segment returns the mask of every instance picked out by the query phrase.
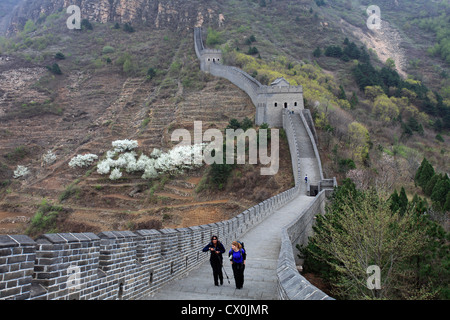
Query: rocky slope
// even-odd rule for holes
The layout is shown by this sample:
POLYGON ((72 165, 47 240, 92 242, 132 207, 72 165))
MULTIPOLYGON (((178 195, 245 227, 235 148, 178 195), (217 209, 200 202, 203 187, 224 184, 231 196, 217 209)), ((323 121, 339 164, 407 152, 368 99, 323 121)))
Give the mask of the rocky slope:
POLYGON ((221 13, 216 3, 204 0, 199 1, 195 1, 194 6, 192 2, 181 0, 137 0, 133 1, 125 0, 80 0, 75 3, 68 0, 24 0, 20 6, 15 10, 11 18, 11 22, 8 28, 8 35, 21 30, 28 19, 36 21, 39 17, 48 15, 65 9, 70 5, 75 4, 80 7, 82 19, 87 19, 91 21, 106 23, 111 22, 139 24, 141 23, 158 29, 167 28, 180 30, 203 24, 219 25, 221 21, 221 13))

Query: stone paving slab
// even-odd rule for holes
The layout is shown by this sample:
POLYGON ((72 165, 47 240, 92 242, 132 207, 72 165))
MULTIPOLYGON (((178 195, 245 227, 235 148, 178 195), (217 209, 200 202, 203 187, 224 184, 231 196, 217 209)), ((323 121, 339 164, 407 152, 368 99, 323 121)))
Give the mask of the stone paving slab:
MULTIPOLYGON (((230 281, 230 285, 224 272, 224 286, 215 287, 213 281, 212 271, 209 261, 207 261, 183 277, 169 283, 152 295, 142 298, 146 300, 206 300, 210 299, 229 300, 237 299, 250 300, 272 300, 277 299, 277 264, 281 242, 281 228, 294 219, 314 198, 305 196, 299 196, 275 212, 247 233, 239 240, 243 241, 248 253, 244 278, 244 287, 236 290, 231 266, 228 260, 224 256, 224 269, 230 281)), ((232 244, 224 244, 227 253, 232 244)))

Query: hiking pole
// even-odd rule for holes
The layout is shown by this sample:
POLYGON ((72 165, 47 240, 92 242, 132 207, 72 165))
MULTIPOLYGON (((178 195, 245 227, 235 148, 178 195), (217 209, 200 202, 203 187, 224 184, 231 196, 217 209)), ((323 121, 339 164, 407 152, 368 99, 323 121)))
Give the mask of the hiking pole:
POLYGON ((228 276, 222 263, 222 268, 227 278, 229 285, 230 283, 230 281, 228 276))

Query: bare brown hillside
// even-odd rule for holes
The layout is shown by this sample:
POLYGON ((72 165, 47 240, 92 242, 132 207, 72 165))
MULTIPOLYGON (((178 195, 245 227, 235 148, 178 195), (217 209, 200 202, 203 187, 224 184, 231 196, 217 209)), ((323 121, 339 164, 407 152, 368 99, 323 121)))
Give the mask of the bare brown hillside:
POLYGON ((242 166, 236 170, 228 186, 222 191, 209 190, 195 191, 205 173, 205 168, 178 177, 163 177, 154 181, 144 180, 137 176, 126 176, 112 183, 107 176, 99 175, 93 167, 85 169, 71 169, 67 163, 76 154, 93 153, 100 157, 111 148, 111 141, 125 138, 139 140, 139 151, 149 154, 155 148, 170 148, 173 144, 170 140, 170 133, 175 128, 192 129, 193 121, 203 121, 203 130, 214 127, 224 129, 231 118, 253 117, 254 107, 246 94, 225 80, 205 76, 204 87, 199 91, 185 90, 180 82, 175 92, 168 93, 144 77, 128 77, 105 70, 93 72, 74 71, 59 77, 50 77, 48 81, 55 81, 55 92, 49 93, 41 89, 39 82, 48 71, 44 68, 12 58, 0 65, 1 99, 2 112, 0 135, 0 180, 2 184, 0 191, 0 233, 23 233, 43 199, 63 207, 64 211, 58 221, 58 232, 71 232, 115 230, 155 227, 183 227, 215 222, 232 217, 267 197, 278 193, 292 186, 291 170, 287 145, 284 141, 280 153, 282 161, 278 175, 274 177, 260 177, 258 168, 254 166, 242 166), (18 164, 29 167, 30 174, 20 179, 13 179, 13 172, 18 164), (49 150, 56 154, 58 160, 49 165, 42 162, 42 156, 49 150))

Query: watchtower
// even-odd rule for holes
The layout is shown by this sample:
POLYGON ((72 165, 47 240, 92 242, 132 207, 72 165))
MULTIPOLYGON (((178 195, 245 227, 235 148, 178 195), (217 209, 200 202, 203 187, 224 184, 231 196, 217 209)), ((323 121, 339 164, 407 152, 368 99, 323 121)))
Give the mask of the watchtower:
POLYGON ((210 66, 212 63, 216 63, 221 64, 222 62, 222 52, 221 50, 209 49, 203 49, 201 53, 201 69, 206 72, 210 72, 210 66))

